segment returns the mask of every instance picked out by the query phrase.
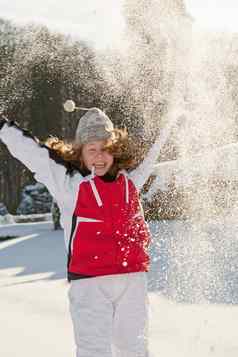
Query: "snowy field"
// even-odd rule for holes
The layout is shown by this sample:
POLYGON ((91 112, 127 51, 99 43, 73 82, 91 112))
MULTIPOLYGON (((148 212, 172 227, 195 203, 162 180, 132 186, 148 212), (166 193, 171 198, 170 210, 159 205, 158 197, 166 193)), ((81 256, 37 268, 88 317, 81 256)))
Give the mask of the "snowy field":
MULTIPOLYGON (((23 356, 28 357, 66 357, 74 356, 74 345, 72 328, 68 310, 68 303, 67 296, 68 284, 65 278, 66 259, 62 231, 54 231, 50 222, 0 225, 0 235, 17 235, 21 237, 0 243, 0 273, 1 307, 0 332, 1 339, 0 350, 0 356, 7 357, 23 356)), ((150 344, 151 356, 156 357, 238 357, 238 341, 237 337, 238 323, 238 309, 236 293, 235 289, 238 281, 237 276, 233 270, 220 269, 220 276, 229 270, 230 274, 226 274, 229 284, 224 281, 216 291, 216 304, 211 302, 215 297, 207 292, 206 298, 201 299, 197 289, 193 290, 191 285, 184 296, 184 292, 178 293, 185 284, 185 274, 192 261, 188 259, 191 252, 191 245, 187 251, 180 243, 191 236, 192 227, 182 222, 162 222, 157 225, 152 225, 155 239, 151 249, 152 267, 149 276, 150 302, 150 344), (188 266, 184 266, 183 261, 187 261, 188 266)), ((213 257, 213 266, 217 267, 214 256, 216 251, 211 237, 204 244, 204 236, 201 247, 213 257)), ((232 251, 216 257, 224 263, 227 255, 232 254, 233 260, 238 259, 234 252, 238 252, 235 231, 233 242, 231 238, 232 251)), ((200 259, 196 258, 196 269, 200 269, 202 265, 207 266, 207 254, 203 265, 200 259)), ((214 281, 210 261, 210 276, 206 275, 210 282, 214 281)), ((221 234, 227 234, 223 228, 221 232, 217 230, 216 238, 221 234)), ((194 278, 190 271, 189 277, 194 278)), ((204 275, 200 272, 199 279, 204 275)))

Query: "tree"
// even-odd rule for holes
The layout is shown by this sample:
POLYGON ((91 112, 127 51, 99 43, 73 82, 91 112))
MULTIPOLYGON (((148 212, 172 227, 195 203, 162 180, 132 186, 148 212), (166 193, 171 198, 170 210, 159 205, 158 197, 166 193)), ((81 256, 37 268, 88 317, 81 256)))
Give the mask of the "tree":
MULTIPOLYGON (((16 28, 9 22, 2 21, 0 29, 0 51, 3 55, 0 60, 0 107, 9 118, 18 122, 20 126, 30 131, 42 140, 51 134, 70 139, 74 134, 79 116, 76 112, 73 120, 69 121, 67 113, 63 113, 62 102, 69 97, 81 102, 80 105, 89 106, 100 105, 101 82, 94 61, 95 53, 84 43, 75 42, 63 35, 50 33, 47 28, 39 26, 28 26, 21 28, 16 28)), ((6 205, 11 213, 15 213, 19 204, 21 188, 30 183, 34 182, 33 175, 19 162, 11 157, 4 145, 0 144, 1 149, 0 154, 1 158, 0 169, 0 198, 6 205)))

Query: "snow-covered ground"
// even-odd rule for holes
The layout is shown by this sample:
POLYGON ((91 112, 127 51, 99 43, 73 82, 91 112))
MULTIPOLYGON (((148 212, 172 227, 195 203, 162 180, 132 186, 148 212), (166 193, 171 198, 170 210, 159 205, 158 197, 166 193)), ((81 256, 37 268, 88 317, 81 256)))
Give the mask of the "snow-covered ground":
MULTIPOLYGON (((62 357, 74 357, 74 345, 72 328, 68 310, 68 303, 67 296, 68 284, 65 277, 66 258, 62 231, 54 231, 51 222, 25 223, 0 226, 0 235, 17 235, 21 237, 0 243, 0 288, 1 292, 0 309, 0 334, 1 338, 0 349, 0 355, 6 357, 22 356, 27 357, 49 357, 53 356, 62 357)), ((185 284, 185 272, 191 264, 188 258, 191 253, 191 240, 193 227, 183 222, 163 222, 152 226, 155 238, 151 249, 152 267, 149 276, 150 298, 150 348, 152 357, 206 357, 210 356, 219 357, 238 357, 238 341, 237 337, 238 319, 238 305, 234 304, 235 288, 238 281, 236 275, 228 275, 229 285, 234 286, 224 295, 222 289, 227 290, 225 280, 217 291, 216 304, 212 303, 213 295, 210 299, 210 304, 206 303, 210 296, 208 292, 206 298, 202 299, 195 288, 195 293, 190 285, 186 293, 192 292, 190 296, 178 292, 185 284), (186 244, 189 250, 184 250, 184 239, 190 239, 190 246, 186 244), (228 298, 228 294, 233 295, 233 305, 224 302, 232 301, 232 297, 228 298), (181 262, 188 261, 186 268, 181 262), (197 299, 197 303, 189 302, 197 299), (178 247, 173 250, 174 245, 178 247), (179 280, 180 274, 183 278, 179 280), (231 285, 233 279, 235 283, 231 285)), ((203 236, 201 247, 214 258, 214 250, 216 247, 211 239, 207 241, 205 245, 203 236)), ((232 247, 231 257, 235 259, 236 239, 231 239, 232 247)), ((222 233, 226 234, 223 226, 222 231, 216 230, 216 238, 222 233)), ((201 269, 202 263, 196 257, 197 263, 195 267, 201 269)), ((208 280, 212 282, 211 275, 217 273, 211 269, 210 276, 206 275, 208 280)), ((200 280, 204 274, 197 272, 200 280)), ((190 272, 189 276, 194 280, 194 275, 190 272)), ((212 267, 217 266, 214 259, 212 267)), ((226 271, 224 267, 219 276, 226 271)), ((207 268, 207 254, 205 260, 207 268)))

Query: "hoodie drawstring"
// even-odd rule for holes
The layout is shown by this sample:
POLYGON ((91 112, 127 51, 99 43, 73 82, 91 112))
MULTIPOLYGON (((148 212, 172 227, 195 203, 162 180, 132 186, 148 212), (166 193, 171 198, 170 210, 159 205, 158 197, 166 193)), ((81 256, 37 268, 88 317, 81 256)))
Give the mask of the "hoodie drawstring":
POLYGON ((93 192, 98 205, 100 208, 102 205, 102 201, 100 197, 99 193, 96 187, 95 183, 93 179, 90 179, 90 184, 92 188, 92 190, 93 192))
POLYGON ((123 174, 125 181, 125 197, 126 195, 125 199, 127 204, 129 203, 129 186, 127 174, 123 171, 120 172, 123 174))
POLYGON ((102 201, 100 197, 99 193, 97 189, 94 181, 95 171, 95 166, 92 166, 91 175, 91 177, 89 181, 92 188, 92 190, 93 192, 98 205, 100 208, 102 205, 102 201))
MULTIPOLYGON (((95 168, 93 165, 91 176, 89 181, 93 192, 96 200, 99 207, 102 207, 103 204, 98 191, 96 185, 94 181, 95 172, 95 168)), ((129 184, 127 175, 125 172, 121 171, 122 175, 123 174, 125 181, 125 200, 128 205, 129 202, 129 184)))

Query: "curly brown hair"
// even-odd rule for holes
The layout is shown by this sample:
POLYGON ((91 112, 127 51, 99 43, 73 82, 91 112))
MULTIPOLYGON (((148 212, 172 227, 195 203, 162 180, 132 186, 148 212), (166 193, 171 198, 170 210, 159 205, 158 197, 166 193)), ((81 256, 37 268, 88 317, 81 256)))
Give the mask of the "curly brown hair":
MULTIPOLYGON (((116 128, 113 132, 114 133, 113 138, 105 141, 104 149, 114 156, 114 161, 112 166, 109 172, 112 176, 117 174, 119 170, 127 170, 129 171, 135 168, 139 162, 138 147, 136 147, 135 141, 129 136, 126 129, 120 129, 116 128)), ((70 141, 64 140, 54 136, 49 136, 44 143, 44 144, 53 150, 59 156, 65 161, 71 163, 74 167, 78 168, 82 172, 87 171, 87 170, 82 160, 81 151, 82 153, 82 144, 80 144, 75 141, 70 141)))

